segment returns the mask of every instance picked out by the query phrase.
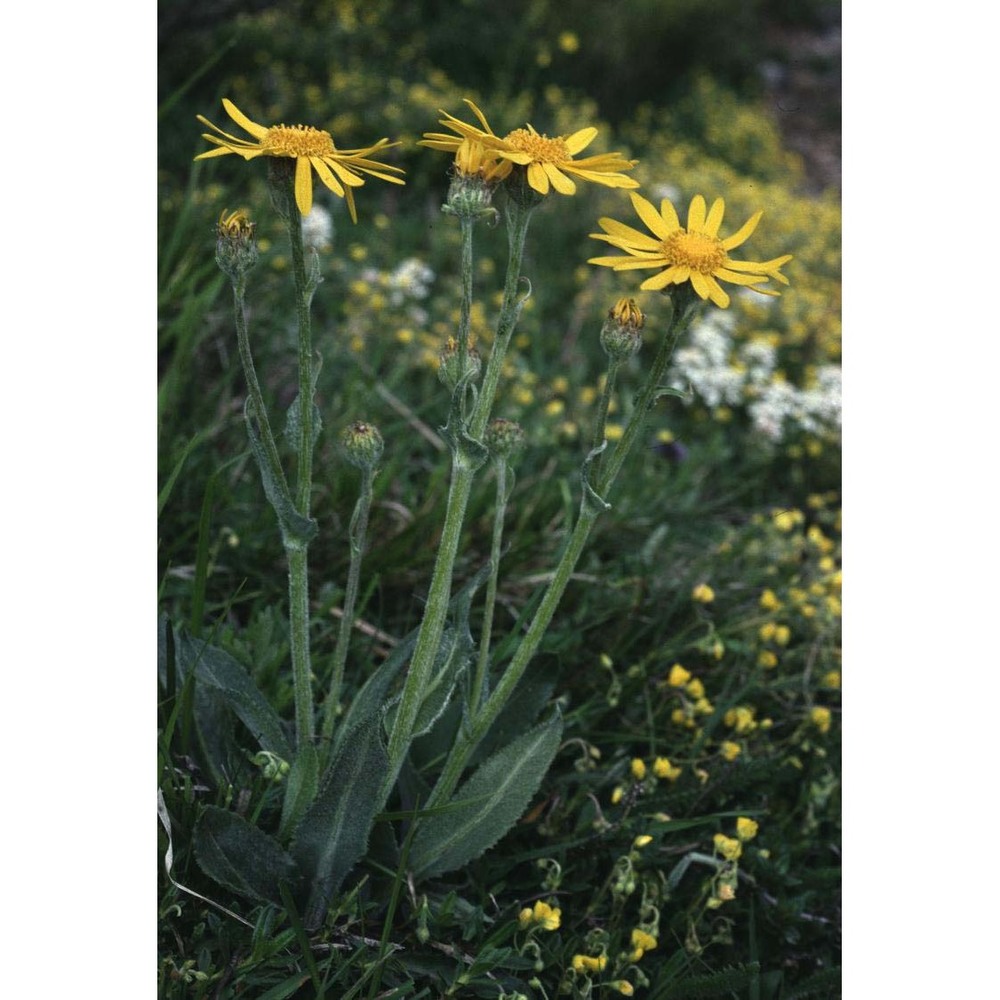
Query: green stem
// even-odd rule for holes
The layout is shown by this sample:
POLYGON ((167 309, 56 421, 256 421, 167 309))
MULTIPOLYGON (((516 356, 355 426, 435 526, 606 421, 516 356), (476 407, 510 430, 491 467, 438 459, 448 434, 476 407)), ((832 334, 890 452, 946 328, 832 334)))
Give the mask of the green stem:
MULTIPOLYGON (((443 633, 451 591, 453 570, 472 483, 477 467, 460 447, 453 447, 451 478, 443 528, 423 618, 389 741, 388 752, 389 764, 380 792, 380 802, 388 799, 413 738, 413 729, 431 674, 443 633)), ((477 440, 481 437, 489 418, 500 377, 504 358, 520 310, 517 295, 524 244, 532 210, 508 199, 507 205, 509 253, 504 295, 493 346, 480 393, 470 421, 470 435, 477 440)))
MULTIPOLYGON (((595 505, 585 503, 572 533, 530 626, 500 681, 481 710, 475 716, 467 734, 459 738, 452 750, 425 809, 447 802, 454 791, 469 758, 495 721, 511 696, 545 634, 600 511, 595 505)), ((686 328, 693 314, 693 306, 681 292, 673 297, 674 309, 667 332, 661 343, 647 380, 624 433, 601 479, 599 492, 603 497, 612 485, 657 395, 662 377, 679 336, 686 328)))
MULTIPOLYGON (((604 389, 599 400, 592 441, 592 451, 596 451, 604 443, 607 419, 611 397, 613 393, 617 375, 621 362, 610 357, 604 389)), ((603 454, 596 454, 591 465, 590 475, 596 482, 598 478, 603 454)))
MULTIPOLYGON (((295 286, 298 335, 298 406, 299 430, 296 492, 298 513, 305 518, 309 518, 312 487, 313 423, 313 356, 311 340, 310 304, 312 295, 306 273, 300 213, 294 197, 294 176, 290 174, 286 179, 287 203, 286 221, 291 248, 293 277, 295 286)), ((314 740, 314 717, 310 654, 310 617, 307 543, 296 542, 294 546, 285 545, 289 568, 290 640, 296 716, 297 745, 301 747, 314 740)))
POLYGON ((331 739, 340 707, 339 700, 353 625, 355 608, 359 586, 360 573, 366 539, 369 515, 373 494, 374 468, 362 468, 361 492, 355 507, 349 530, 351 554, 342 615, 334 655, 332 676, 321 734, 327 740, 331 739))
MULTIPOLYGON (((473 227, 476 220, 463 215, 460 219, 461 243, 462 250, 461 259, 461 298, 458 342, 459 356, 458 373, 465 373, 469 347, 469 334, 471 322, 471 312, 473 289, 473 227)), ((465 388, 462 392, 461 411, 464 420, 465 414, 465 388)))
POLYGON ((268 417, 256 372, 249 341, 245 302, 245 276, 233 281, 235 323, 237 332, 238 349, 249 392, 254 417, 257 423, 261 440, 272 476, 283 488, 287 495, 288 490, 287 483, 275 440, 268 417))
POLYGON ((496 334, 470 427, 471 436, 477 439, 481 438, 490 416, 508 346, 520 312, 517 297, 524 246, 534 206, 525 206, 508 196, 506 207, 509 252, 503 299, 496 334))
POLYGON ((490 560, 491 568, 487 585, 478 659, 469 705, 473 715, 478 711, 482 698, 489 667, 491 638, 498 579, 501 548, 508 494, 507 474, 508 466, 505 459, 499 458, 496 463, 496 499, 490 560))

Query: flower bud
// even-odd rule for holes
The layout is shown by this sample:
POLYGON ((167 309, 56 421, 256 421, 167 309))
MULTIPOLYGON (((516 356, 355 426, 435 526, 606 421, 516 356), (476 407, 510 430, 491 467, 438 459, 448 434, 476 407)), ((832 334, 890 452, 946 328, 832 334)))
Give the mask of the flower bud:
POLYGON ((492 456, 499 459, 509 460, 524 442, 524 430, 517 422, 502 418, 495 418, 486 428, 483 439, 492 456))
POLYGON ((601 344, 610 359, 616 361, 623 361, 633 356, 641 348, 642 339, 640 331, 645 321, 645 317, 633 299, 621 298, 609 311, 608 316, 601 330, 600 337, 601 344))
POLYGON ((341 440, 346 458, 353 465, 361 469, 373 470, 377 465, 382 455, 384 447, 384 441, 378 429, 373 425, 358 421, 351 424, 344 430, 341 440))
POLYGON ((245 274, 256 265, 258 258, 258 251, 255 234, 256 224, 250 221, 246 213, 241 210, 230 213, 223 212, 216 227, 217 240, 216 251, 216 260, 221 270, 234 282, 245 274))
POLYGON ((439 354, 438 378, 452 392, 465 375, 471 381, 475 381, 479 376, 482 366, 482 359, 470 340, 466 352, 464 370, 461 365, 460 346, 454 338, 449 337, 447 342, 439 354))
POLYGON ((482 143, 471 139, 465 139, 456 151, 453 172, 447 200, 442 209, 446 213, 474 221, 486 217, 497 217, 497 212, 492 206, 493 192, 505 173, 509 171, 509 163, 488 156, 482 143))

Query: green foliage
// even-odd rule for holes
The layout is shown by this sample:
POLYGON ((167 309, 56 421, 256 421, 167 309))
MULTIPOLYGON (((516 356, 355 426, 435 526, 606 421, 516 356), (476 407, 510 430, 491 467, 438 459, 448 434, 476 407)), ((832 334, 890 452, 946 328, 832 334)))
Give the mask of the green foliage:
POLYGON ((430 817, 421 826, 413 844, 411 862, 415 873, 426 876, 448 873, 467 864, 496 843, 519 818, 544 777, 557 750, 563 727, 561 717, 556 716, 522 736, 491 757, 458 790, 449 804, 462 807, 455 811, 430 817))
MULTIPOLYGON (((301 30, 299 5, 273 4, 232 17, 222 5, 162 12, 167 53, 162 62, 160 489, 161 605, 176 624, 160 629, 160 782, 174 842, 172 878, 161 880, 161 997, 400 997, 528 995, 613 997, 612 979, 629 981, 638 997, 741 996, 757 1000, 836 996, 840 962, 839 428, 786 418, 778 438, 763 436, 754 417, 761 393, 781 383, 809 393, 821 367, 840 363, 839 203, 835 192, 807 197, 802 161, 786 149, 771 110, 756 98, 756 66, 772 45, 763 30, 780 3, 597 4, 407 4, 334 0, 309 6, 309 31, 301 30), (727 228, 766 208, 752 245, 760 256, 795 253, 781 300, 734 297, 719 370, 730 377, 762 343, 774 350, 773 378, 720 402, 677 367, 575 570, 559 612, 515 693, 467 762, 445 806, 423 809, 451 745, 469 727, 466 700, 489 558, 493 487, 485 466, 471 495, 447 619, 400 780, 384 804, 374 789, 412 652, 448 493, 442 424, 461 429, 461 402, 442 393, 434 372, 441 343, 457 329, 458 229, 440 214, 447 162, 413 146, 444 109, 460 113, 464 95, 480 100, 500 134, 526 120, 554 135, 597 124, 594 152, 625 149, 649 198, 725 195, 727 228), (269 211, 259 164, 196 163, 196 112, 216 119, 222 93, 262 120, 313 122, 353 146, 383 133, 405 141, 392 160, 409 170, 403 191, 361 188, 356 228, 332 196, 333 246, 318 253, 322 284, 313 305, 315 345, 327 362, 316 374, 316 469, 309 536, 314 691, 326 691, 350 551, 347 533, 358 477, 339 460, 332 430, 359 416, 377 423, 385 439, 339 717, 331 740, 298 747, 292 737, 285 562, 255 467, 254 421, 249 444, 228 292, 213 263, 213 222, 223 208, 250 203, 260 209, 261 258, 246 301, 267 410, 287 414, 292 435, 277 442, 284 460, 298 445, 288 239, 269 211), (753 816, 761 826, 730 873, 713 850, 713 833, 733 837, 738 816, 753 816), (562 907, 560 927, 522 926, 519 913, 541 899, 562 907), (607 955, 607 969, 589 985, 570 970, 574 955, 607 955), (291 765, 277 782, 252 760, 264 748, 291 765), (703 698, 667 680, 678 662, 705 688, 703 698), (630 934, 641 925, 659 944, 634 961, 630 934), (404 261, 429 267, 430 277, 407 286, 404 261), (708 581, 716 600, 699 605, 690 592, 708 581), (681 771, 672 779, 652 771, 661 756, 681 771), (709 906, 731 874, 736 896, 709 906), (577 36, 575 53, 560 47, 563 31, 577 36), (632 777, 631 759, 645 760, 646 778, 632 777), (766 627, 788 627, 784 645, 766 627), (760 604, 770 590, 781 608, 760 604)), ((604 361, 596 334, 613 300, 638 288, 637 272, 599 273, 585 266, 597 217, 634 221, 623 193, 582 187, 573 198, 552 197, 537 212, 521 273, 532 282, 504 368, 501 412, 527 429, 506 527, 488 690, 494 690, 530 622, 576 515, 604 361)), ((485 358, 492 348, 506 246, 502 227, 478 229, 471 327, 485 358)), ((620 371, 608 438, 624 427, 668 312, 660 296, 640 297, 648 342, 620 371)), ((813 24, 825 15, 819 1, 783 11, 786 19, 813 24)))

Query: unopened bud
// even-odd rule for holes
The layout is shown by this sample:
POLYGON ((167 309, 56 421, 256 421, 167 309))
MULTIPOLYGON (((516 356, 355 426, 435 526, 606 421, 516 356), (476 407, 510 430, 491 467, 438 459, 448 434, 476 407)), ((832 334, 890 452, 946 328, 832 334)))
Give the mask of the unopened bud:
POLYGON ((216 260, 221 270, 234 282, 254 267, 258 259, 258 251, 255 234, 256 224, 250 221, 246 213, 241 210, 229 213, 224 210, 216 227, 217 242, 216 249, 216 260))
POLYGON ((447 342, 439 354, 438 376, 441 382, 453 391, 463 377, 467 377, 471 381, 475 381, 479 376, 482 366, 482 359, 470 340, 466 351, 464 368, 461 362, 460 344, 453 338, 449 337, 447 342))
POLYGON ((358 421, 351 424, 344 430, 341 440, 346 458, 353 465, 361 469, 375 469, 382 455, 384 448, 384 441, 378 429, 373 425, 358 421))
POLYGON ((639 349, 642 343, 641 330, 645 321, 645 317, 633 299, 621 298, 609 311, 608 316, 601 330, 600 337, 601 344, 609 358, 616 361, 623 361, 633 356, 639 349))
POLYGON ((495 418, 486 428, 483 439, 492 456, 505 460, 509 460, 524 442, 524 430, 517 422, 502 418, 495 418))

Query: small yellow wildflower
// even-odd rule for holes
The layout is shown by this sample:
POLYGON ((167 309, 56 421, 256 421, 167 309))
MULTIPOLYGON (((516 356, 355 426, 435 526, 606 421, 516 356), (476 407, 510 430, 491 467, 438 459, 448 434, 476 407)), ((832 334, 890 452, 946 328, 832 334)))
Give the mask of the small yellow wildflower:
POLYGON ((839 690, 841 687, 841 674, 838 670, 833 670, 828 672, 823 676, 822 681, 823 686, 832 689, 839 690))
POLYGON ((456 152, 465 140, 472 140, 482 144, 487 155, 497 160, 496 179, 502 179, 510 174, 515 165, 524 168, 529 186, 540 195, 547 195, 552 187, 560 194, 571 195, 576 192, 576 185, 569 175, 614 188, 638 188, 638 182, 621 172, 632 169, 637 161, 628 160, 616 153, 601 154, 578 159, 573 158, 589 145, 599 133, 595 127, 583 128, 567 136, 550 137, 539 133, 530 125, 516 129, 502 137, 494 133, 482 111, 469 99, 466 103, 480 122, 481 128, 462 121, 442 111, 445 117, 439 122, 456 134, 438 133, 425 133, 420 145, 448 152, 456 152))
POLYGON ((786 532, 790 532, 799 524, 803 522, 804 516, 800 510, 796 509, 775 512, 773 518, 774 525, 781 531, 786 532))
POLYGON ((652 236, 610 218, 600 218, 599 223, 604 232, 591 237, 608 243, 627 254, 592 258, 587 262, 616 269, 659 268, 661 272, 643 281, 642 290, 662 290, 673 284, 690 283, 698 296, 722 308, 729 307, 730 297, 720 286, 719 279, 771 295, 779 294, 756 287, 771 280, 789 284, 779 269, 791 259, 790 254, 765 262, 734 261, 727 252, 744 243, 754 231, 763 213, 759 211, 732 236, 721 240, 718 235, 725 209, 723 198, 716 199, 709 210, 703 196, 699 194, 691 200, 685 227, 681 226, 677 212, 669 199, 662 199, 659 211, 650 201, 632 192, 631 197, 634 210, 652 236))
POLYGON ((700 768, 695 768, 693 771, 694 775, 697 777, 701 784, 706 784, 710 776, 709 772, 707 770, 700 768))
POLYGON ((593 957, 580 954, 576 954, 572 957, 571 964, 573 969, 578 972, 601 972, 607 966, 607 957, 604 955, 593 957))
POLYGON ((772 622, 767 622, 760 626, 758 633, 760 639, 765 642, 773 640, 775 636, 777 628, 776 624, 772 622))
POLYGON ((605 427, 605 436, 609 442, 621 439, 624 433, 624 427, 618 423, 608 423, 605 427))
POLYGON ((696 713, 704 715, 711 715, 714 710, 714 707, 710 701, 704 697, 700 697, 694 704, 694 709, 696 713))
POLYGON ((686 689, 687 693, 693 698, 697 699, 703 697, 705 692, 703 683, 700 679, 694 678, 687 684, 686 689))
POLYGON ((747 706, 738 706, 727 711, 724 717, 724 723, 734 729, 738 734, 742 734, 753 731, 756 727, 755 715, 756 711, 754 708, 747 706))
POLYGON ((725 760, 732 762, 740 755, 741 751, 740 745, 731 741, 723 741, 720 746, 720 751, 725 760))
POLYGON ((742 841, 748 841, 754 838, 758 831, 758 823, 750 818, 744 817, 738 817, 736 827, 737 837, 742 841))
POLYGON ((685 725, 689 720, 688 716, 683 708, 677 708, 671 711, 671 721, 678 725, 685 725))
POLYGON ((713 841, 715 849, 720 854, 727 860, 736 860, 741 856, 742 850, 742 844, 740 840, 728 837, 723 834, 719 833, 714 836, 713 841))
POLYGON ((728 884, 723 884, 718 887, 717 897, 722 902, 734 900, 736 894, 734 888, 728 884))
POLYGON ((633 842, 633 847, 639 849, 643 848, 652 842, 653 838, 649 835, 638 835, 633 842))
POLYGON ((708 584, 703 582, 697 585, 692 592, 692 599, 698 602, 707 604, 713 602, 715 598, 715 594, 713 589, 708 584))
POLYGON ((643 760, 639 758, 632 758, 630 766, 630 770, 633 777, 637 780, 643 780, 646 776, 646 766, 643 760))
POLYGON ((573 32, 568 30, 560 33, 557 42, 559 49, 565 53, 572 54, 578 51, 580 43, 577 35, 573 32))
POLYGON ((653 770, 655 775, 660 778, 666 778, 672 768, 670 760, 665 757, 656 757, 653 763, 653 770))
POLYGON ((775 628, 774 635, 774 641, 779 645, 784 646, 788 644, 791 635, 789 627, 785 625, 780 625, 775 628))
POLYGON ((634 928, 631 933, 631 943, 634 948, 642 949, 643 953, 656 949, 658 942, 656 937, 639 928, 634 928))
POLYGON ((716 640, 711 649, 712 654, 717 661, 722 659, 725 653, 725 644, 720 640, 716 640))
POLYGON ((553 931, 559 928, 561 920, 561 909, 558 907, 553 907, 540 900, 535 903, 533 910, 533 914, 534 920, 542 926, 544 930, 553 931))
POLYGON ((624 794, 624 788, 621 786, 616 786, 613 790, 611 796, 611 802, 614 806, 620 803, 624 794))
POLYGON ((810 717, 811 722, 824 734, 828 732, 831 726, 831 713, 830 709, 822 706, 816 706, 811 710, 810 717))
POLYGON ((518 918, 519 923, 522 928, 525 928, 533 922, 533 911, 531 907, 525 908, 520 911, 518 918))
POLYGON ((776 667, 778 663, 778 659, 775 653, 769 650, 764 650, 759 655, 757 661, 758 665, 766 669, 770 669, 776 667))
POLYGON ((622 995, 631 997, 635 991, 632 984, 625 980, 615 980, 608 985, 622 995))
POLYGON ((677 662, 671 668, 668 678, 669 685, 675 687, 684 687, 691 678, 692 674, 677 662))
POLYGON ((405 183, 398 175, 404 172, 399 168, 378 162, 370 157, 398 144, 383 138, 370 147, 347 150, 338 150, 329 132, 302 125, 287 126, 282 124, 268 127, 253 122, 225 97, 222 105, 231 118, 255 139, 251 141, 229 135, 202 116, 197 116, 198 121, 212 129, 217 135, 203 134, 203 138, 218 147, 198 155, 195 159, 204 159, 233 153, 249 160, 261 156, 290 158, 295 160, 294 186, 296 203, 302 215, 308 214, 312 206, 313 170, 328 189, 347 202, 352 221, 358 221, 352 188, 364 185, 363 173, 398 185, 405 183))
POLYGON ((759 604, 764 610, 775 611, 780 610, 783 605, 772 589, 765 589, 760 598, 759 604))

